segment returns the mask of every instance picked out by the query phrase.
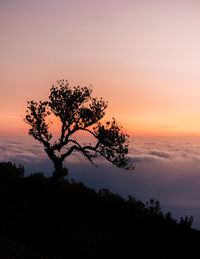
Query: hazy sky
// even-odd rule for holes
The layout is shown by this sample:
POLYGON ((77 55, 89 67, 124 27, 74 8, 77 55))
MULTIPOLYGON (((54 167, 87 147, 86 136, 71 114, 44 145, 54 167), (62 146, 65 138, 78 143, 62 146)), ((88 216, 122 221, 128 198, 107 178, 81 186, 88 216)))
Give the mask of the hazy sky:
POLYGON ((25 129, 23 119, 27 99, 44 100, 48 95, 50 86, 59 79, 68 79, 71 85, 94 85, 94 96, 100 96, 109 101, 108 117, 115 116, 122 125, 131 133, 138 135, 200 135, 200 1, 168 0, 170 1, 138 0, 84 0, 74 1, 28 0, 0 0, 0 57, 0 134, 23 134, 25 129))

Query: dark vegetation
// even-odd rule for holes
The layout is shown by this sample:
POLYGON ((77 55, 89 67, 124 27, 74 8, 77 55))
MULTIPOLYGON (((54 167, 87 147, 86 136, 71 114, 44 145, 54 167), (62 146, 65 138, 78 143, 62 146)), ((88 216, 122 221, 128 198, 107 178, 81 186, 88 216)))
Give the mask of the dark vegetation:
POLYGON ((28 104, 25 118, 25 122, 30 125, 29 134, 42 144, 46 153, 53 163, 55 170, 53 174, 54 181, 58 181, 67 175, 67 168, 63 169, 63 163, 66 157, 70 156, 74 152, 79 152, 85 156, 95 166, 94 159, 101 156, 119 168, 131 169, 134 167, 127 155, 128 153, 128 135, 122 132, 122 127, 118 126, 115 119, 102 123, 101 120, 104 117, 107 104, 103 99, 92 98, 92 90, 87 87, 79 87, 81 86, 70 87, 67 80, 59 80, 56 87, 53 85, 50 90, 48 101, 42 102, 28 101, 28 104), (52 122, 48 121, 49 115, 53 115, 59 121, 61 126, 60 131, 60 136, 56 141, 52 141, 52 135, 49 130, 52 122), (85 144, 80 143, 74 136, 81 131, 85 132, 91 136, 95 143, 93 144, 89 143, 85 144))
POLYGON ((56 186, 51 178, 45 178, 42 173, 38 173, 25 177, 23 167, 17 167, 10 163, 0 163, 0 258, 95 258, 190 258, 197 258, 199 253, 200 232, 191 228, 192 218, 188 218, 182 219, 178 222, 171 217, 170 213, 164 214, 161 211, 159 202, 151 200, 148 204, 144 205, 141 201, 136 201, 132 196, 126 201, 118 195, 111 193, 107 190, 102 190, 98 192, 79 183, 63 179, 56 186))

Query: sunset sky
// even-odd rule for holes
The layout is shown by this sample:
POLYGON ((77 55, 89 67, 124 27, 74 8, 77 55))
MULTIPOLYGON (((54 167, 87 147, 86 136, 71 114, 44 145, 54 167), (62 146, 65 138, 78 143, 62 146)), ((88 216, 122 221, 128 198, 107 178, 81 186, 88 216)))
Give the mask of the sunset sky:
POLYGON ((107 119, 115 116, 120 124, 124 126, 130 134, 137 135, 200 135, 200 1, 176 0, 171 1, 153 0, 62 0, 0 0, 0 29, 1 33, 0 48, 1 55, 0 64, 0 134, 25 134, 27 127, 23 121, 26 108, 26 101, 30 99, 39 100, 45 100, 49 93, 49 87, 59 79, 68 79, 70 85, 93 85, 94 96, 102 97, 110 103, 107 112, 107 119))

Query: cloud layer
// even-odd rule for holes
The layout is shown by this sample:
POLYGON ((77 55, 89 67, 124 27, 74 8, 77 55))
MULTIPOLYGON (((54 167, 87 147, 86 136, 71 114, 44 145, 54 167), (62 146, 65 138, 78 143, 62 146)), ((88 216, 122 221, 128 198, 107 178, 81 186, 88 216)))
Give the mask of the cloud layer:
POLYGON ((196 162, 200 161, 200 137, 138 137, 132 145, 130 152, 130 156, 137 162, 154 162, 158 160, 161 162, 173 161, 176 162, 196 162), (149 139, 153 140, 155 141, 146 141, 149 139))

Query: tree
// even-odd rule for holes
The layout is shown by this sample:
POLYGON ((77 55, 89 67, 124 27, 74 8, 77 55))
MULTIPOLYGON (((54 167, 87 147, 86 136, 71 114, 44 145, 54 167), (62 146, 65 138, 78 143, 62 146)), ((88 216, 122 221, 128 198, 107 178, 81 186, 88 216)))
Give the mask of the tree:
POLYGON ((74 152, 81 152, 90 162, 96 166, 93 159, 102 156, 113 164, 120 168, 130 169, 134 167, 127 156, 128 152, 128 135, 122 132, 122 127, 118 126, 114 118, 104 124, 99 121, 104 117, 107 106, 107 102, 104 102, 102 98, 99 99, 91 97, 92 91, 90 88, 86 87, 75 86, 73 88, 69 86, 68 81, 63 80, 59 80, 56 87, 53 85, 50 90, 49 100, 44 102, 36 102, 32 100, 27 102, 27 109, 25 118, 25 122, 30 125, 29 134, 44 145, 44 149, 54 165, 55 170, 53 174, 53 177, 58 180, 67 175, 67 169, 63 169, 63 163, 66 157, 70 156, 74 152), (60 120, 61 124, 60 136, 57 141, 53 142, 52 139, 52 135, 49 130, 51 122, 47 122, 47 117, 52 114, 60 120), (84 131, 90 134, 96 141, 94 145, 90 144, 81 144, 74 138, 74 134, 80 131, 84 131))

